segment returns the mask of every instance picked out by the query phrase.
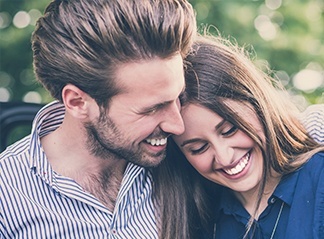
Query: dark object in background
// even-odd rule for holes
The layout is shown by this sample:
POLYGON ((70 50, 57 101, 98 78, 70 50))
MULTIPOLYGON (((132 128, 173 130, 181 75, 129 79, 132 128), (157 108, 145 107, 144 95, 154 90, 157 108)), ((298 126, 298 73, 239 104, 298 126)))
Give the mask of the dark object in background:
POLYGON ((30 103, 20 102, 0 102, 0 152, 2 152, 7 146, 29 134, 32 126, 32 122, 36 114, 40 108, 44 106, 43 104, 30 103))

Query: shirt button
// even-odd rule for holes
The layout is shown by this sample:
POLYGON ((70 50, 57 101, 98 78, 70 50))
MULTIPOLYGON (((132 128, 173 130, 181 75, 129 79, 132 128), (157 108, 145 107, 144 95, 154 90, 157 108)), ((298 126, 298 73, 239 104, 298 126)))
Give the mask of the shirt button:
POLYGON ((112 234, 116 234, 117 233, 116 229, 113 229, 112 232, 112 234))
POLYGON ((276 198, 272 197, 274 198, 271 198, 270 203, 273 204, 276 202, 276 198))

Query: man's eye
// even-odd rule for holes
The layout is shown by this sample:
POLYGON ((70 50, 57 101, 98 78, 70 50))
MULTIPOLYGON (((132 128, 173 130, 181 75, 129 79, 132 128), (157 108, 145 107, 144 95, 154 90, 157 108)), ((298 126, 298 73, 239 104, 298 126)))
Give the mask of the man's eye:
POLYGON ((156 107, 154 108, 148 109, 141 113, 141 114, 146 115, 151 115, 155 114, 158 110, 158 108, 156 107))
POLYGON ((197 149, 190 149, 191 154, 194 155, 200 154, 207 150, 208 149, 208 145, 207 143, 203 145, 197 149))
POLYGON ((227 130, 225 129, 221 134, 224 136, 230 136, 236 133, 238 129, 236 126, 232 126, 231 128, 227 130))
POLYGON ((152 114, 153 114, 157 112, 157 108, 154 108, 149 110, 145 113, 149 115, 152 114))

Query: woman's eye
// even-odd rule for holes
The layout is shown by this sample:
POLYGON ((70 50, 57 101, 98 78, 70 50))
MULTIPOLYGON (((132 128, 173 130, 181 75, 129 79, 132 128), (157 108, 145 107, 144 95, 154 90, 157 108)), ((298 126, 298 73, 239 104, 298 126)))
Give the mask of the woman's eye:
POLYGON ((235 126, 233 126, 228 129, 223 130, 223 132, 221 134, 224 136, 230 136, 237 132, 238 128, 235 126))
POLYGON ((191 154, 194 155, 200 154, 207 150, 208 149, 208 145, 207 143, 205 144, 200 147, 196 149, 190 149, 191 154))

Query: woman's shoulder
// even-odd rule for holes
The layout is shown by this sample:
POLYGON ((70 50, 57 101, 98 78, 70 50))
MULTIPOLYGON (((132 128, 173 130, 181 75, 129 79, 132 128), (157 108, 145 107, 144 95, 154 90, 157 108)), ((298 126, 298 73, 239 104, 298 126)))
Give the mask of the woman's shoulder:
POLYGON ((322 151, 317 153, 316 153, 312 156, 311 157, 307 162, 305 165, 307 168, 315 168, 313 169, 317 168, 319 169, 323 167, 324 167, 324 151, 322 151))
POLYGON ((309 160, 309 162, 312 162, 312 164, 315 164, 316 167, 316 163, 317 165, 318 163, 322 165, 323 164, 324 166, 324 151, 320 151, 320 152, 314 154, 309 160))
MULTIPOLYGON (((307 164, 311 166, 308 170, 308 177, 309 175, 311 179, 312 177, 313 192, 315 193, 314 198, 315 196, 314 203, 315 203, 314 208, 314 213, 313 232, 315 233, 313 238, 323 238, 324 232, 324 191, 324 152, 320 152, 318 153, 317 153, 312 156, 307 164)), ((307 180, 306 177, 303 177, 303 180, 307 180)))
POLYGON ((287 228, 290 232, 287 238, 305 238, 306 235, 301 236, 302 233, 306 232, 310 236, 306 238, 323 238, 322 236, 324 231, 324 191, 324 152, 320 152, 315 154, 297 171, 292 175, 296 176, 296 186, 290 189, 294 191, 292 205, 289 218, 295 218, 289 222, 289 229, 287 228), (302 225, 304 220, 306 222, 303 228, 296 228, 296 225, 302 225))
POLYGON ((318 178, 323 178, 324 181, 324 152, 319 152, 315 154, 301 167, 300 172, 300 174, 305 175, 307 175, 307 177, 312 178, 316 181, 320 179, 318 178))

